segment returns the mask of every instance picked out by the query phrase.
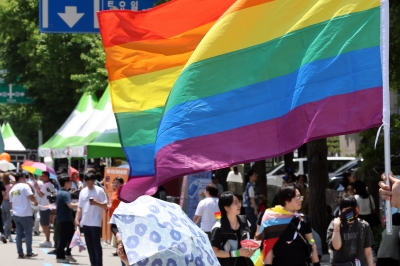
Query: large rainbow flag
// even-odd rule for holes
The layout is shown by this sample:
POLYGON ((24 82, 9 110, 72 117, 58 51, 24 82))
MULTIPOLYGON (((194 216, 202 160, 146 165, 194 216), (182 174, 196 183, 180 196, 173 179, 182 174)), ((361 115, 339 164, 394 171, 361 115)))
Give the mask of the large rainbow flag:
POLYGON ((382 97, 383 99, 380 30, 380 0, 276 0, 272 1, 250 0, 239 0, 224 14, 207 34, 198 46, 175 83, 167 101, 164 115, 158 129, 155 161, 158 176, 168 179, 191 173, 221 168, 240 163, 254 161, 284 154, 311 140, 365 130, 382 124, 382 97))
POLYGON ((241 0, 235 1, 193 0, 177 0, 144 12, 118 11, 107 11, 99 13, 100 29, 106 53, 113 107, 116 115, 122 144, 130 165, 132 182, 125 188, 131 192, 129 201, 169 180, 186 174, 216 169, 284 154, 313 139, 361 131, 382 124, 382 111, 381 16, 380 0, 241 0))
POLYGON ((149 10, 139 12, 112 10, 98 13, 100 30, 106 54, 106 65, 108 70, 112 103, 118 126, 122 146, 130 166, 130 182, 124 186, 120 196, 124 201, 131 201, 151 188, 150 195, 162 180, 156 179, 154 163, 157 129, 162 116, 164 105, 172 87, 193 52, 204 36, 225 11, 233 4, 236 0, 175 0, 149 10), (134 191, 138 193, 129 193, 134 191))

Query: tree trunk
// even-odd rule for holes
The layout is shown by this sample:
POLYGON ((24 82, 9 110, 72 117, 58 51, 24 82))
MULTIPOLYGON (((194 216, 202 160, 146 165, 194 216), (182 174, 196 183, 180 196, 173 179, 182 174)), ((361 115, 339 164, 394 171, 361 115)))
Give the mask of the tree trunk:
POLYGON ((326 189, 328 181, 327 147, 326 139, 322 139, 320 140, 312 141, 308 143, 308 153, 309 175, 309 206, 308 208, 312 226, 314 230, 318 233, 321 239, 324 254, 328 252, 328 248, 326 242, 326 235, 328 224, 327 225, 326 204, 326 189))
POLYGON ((285 171, 286 173, 286 169, 291 168, 293 171, 294 174, 293 163, 293 159, 294 157, 293 152, 291 152, 289 153, 284 155, 285 171))
POLYGON ((216 177, 218 177, 219 181, 219 182, 223 187, 225 192, 226 190, 227 192, 227 184, 226 180, 229 172, 230 172, 230 167, 226 167, 228 168, 217 169, 215 173, 216 177))
POLYGON ((266 196, 267 196, 267 188, 266 169, 266 164, 265 160, 263 160, 255 162, 254 167, 255 172, 258 174, 256 189, 258 193, 258 194, 262 194, 266 196))

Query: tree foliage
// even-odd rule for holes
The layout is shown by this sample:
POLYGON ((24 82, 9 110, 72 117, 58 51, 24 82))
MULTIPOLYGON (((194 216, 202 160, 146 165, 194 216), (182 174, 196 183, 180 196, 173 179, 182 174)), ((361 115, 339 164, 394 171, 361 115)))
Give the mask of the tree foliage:
POLYGON ((399 90, 400 82, 400 1, 390 1, 390 56, 389 60, 390 74, 390 78, 391 88, 395 90, 399 90))
POLYGON ((39 8, 37 0, 0 0, 0 66, 7 69, 6 82, 22 85, 28 89, 28 96, 34 98, 34 103, 28 106, 24 105, 0 106, 2 112, 0 120, 13 122, 12 125, 18 137, 28 139, 23 143, 30 148, 37 148, 37 131, 40 121, 43 129, 44 140, 50 138, 66 119, 77 103, 82 91, 91 91, 104 90, 107 84, 107 74, 104 66, 105 58, 99 35, 79 34, 44 34, 39 32, 38 24, 39 8), (15 124, 23 124, 20 130, 15 124))
POLYGON ((328 156, 336 156, 336 154, 340 154, 340 152, 339 137, 337 136, 335 137, 331 137, 327 138, 328 154, 328 156))
MULTIPOLYGON (((362 139, 358 149, 358 153, 362 156, 364 160, 362 164, 361 169, 366 173, 366 177, 372 181, 376 181, 380 179, 380 174, 382 173, 384 161, 384 150, 383 129, 381 132, 375 149, 375 142, 378 131, 378 128, 374 128, 360 133, 362 139)), ((391 138, 390 136, 392 163, 392 171, 396 173, 400 173, 400 115, 394 113, 391 117, 391 138)))

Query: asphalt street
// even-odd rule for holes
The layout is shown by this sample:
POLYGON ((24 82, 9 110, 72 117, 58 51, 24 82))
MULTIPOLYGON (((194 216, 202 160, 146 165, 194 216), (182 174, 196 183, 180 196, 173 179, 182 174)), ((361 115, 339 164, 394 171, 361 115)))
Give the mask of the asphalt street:
MULTIPOLYGON (((40 248, 38 244, 46 240, 42 232, 39 236, 33 236, 33 242, 32 247, 34 252, 38 253, 38 256, 33 258, 27 259, 18 259, 16 243, 10 243, 4 244, 0 241, 0 265, 7 265, 30 266, 38 266, 67 265, 90 265, 89 257, 87 250, 83 251, 80 254, 77 246, 72 249, 72 255, 77 261, 77 263, 66 264, 56 263, 56 255, 48 255, 47 252, 53 249, 51 248, 40 248)), ((103 265, 121 265, 119 258, 111 255, 116 250, 110 246, 106 243, 102 243, 103 245, 103 265)), ((23 243, 24 251, 26 248, 25 243, 23 243)), ((17 235, 12 235, 14 239, 17 235)), ((84 242, 83 233, 82 238, 84 242)))

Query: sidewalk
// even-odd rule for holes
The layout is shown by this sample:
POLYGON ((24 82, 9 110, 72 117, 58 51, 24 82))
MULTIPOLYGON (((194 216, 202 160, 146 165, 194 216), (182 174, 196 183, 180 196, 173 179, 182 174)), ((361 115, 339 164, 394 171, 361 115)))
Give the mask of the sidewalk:
POLYGON ((330 265, 330 255, 328 254, 324 254, 326 255, 323 255, 321 259, 320 264, 326 266, 330 265))

